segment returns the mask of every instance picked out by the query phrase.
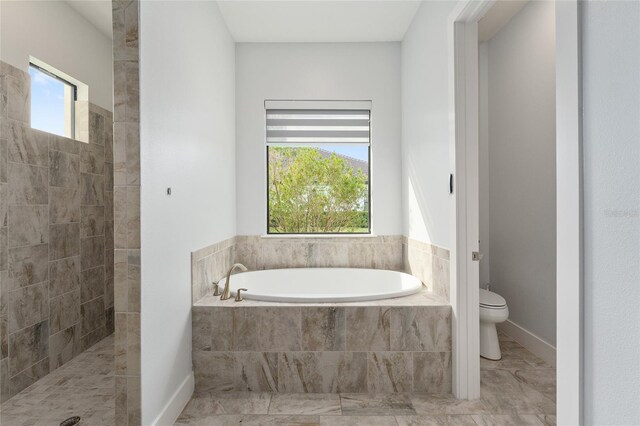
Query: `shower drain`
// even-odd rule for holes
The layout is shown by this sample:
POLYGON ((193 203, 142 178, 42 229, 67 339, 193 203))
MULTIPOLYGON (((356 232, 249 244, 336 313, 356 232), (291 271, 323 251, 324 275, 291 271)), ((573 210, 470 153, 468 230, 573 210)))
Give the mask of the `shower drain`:
POLYGON ((65 420, 60 423, 60 426, 74 426, 78 424, 80 422, 81 418, 78 416, 74 416, 65 420))

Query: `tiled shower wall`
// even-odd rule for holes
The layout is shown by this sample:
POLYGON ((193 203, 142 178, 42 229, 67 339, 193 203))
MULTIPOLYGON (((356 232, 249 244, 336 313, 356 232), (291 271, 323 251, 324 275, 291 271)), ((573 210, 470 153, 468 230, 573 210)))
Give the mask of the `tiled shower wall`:
POLYGON ((212 283, 222 279, 233 263, 242 263, 250 270, 282 268, 320 267, 345 267, 383 269, 408 272, 419 278, 429 290, 449 300, 449 251, 440 247, 399 236, 355 237, 285 237, 237 236, 196 251, 192 253, 192 302, 195 302, 212 291, 212 283))
POLYGON ((2 377, 1 401, 6 400, 111 333, 113 329, 113 231, 112 114, 94 105, 88 104, 87 124, 88 144, 30 128, 30 79, 29 74, 5 63, 0 63, 0 114, 1 126, 0 149, 0 336, 0 373, 2 377))

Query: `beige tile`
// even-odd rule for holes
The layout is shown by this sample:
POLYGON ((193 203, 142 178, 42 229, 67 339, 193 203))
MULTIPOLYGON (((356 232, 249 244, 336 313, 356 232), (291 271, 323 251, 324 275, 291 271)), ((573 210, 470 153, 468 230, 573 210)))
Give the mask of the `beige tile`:
POLYGON ((79 325, 77 324, 50 336, 49 341, 49 354, 50 370, 52 371, 67 363, 81 352, 80 339, 80 334, 79 325))
POLYGON ((0 138, 0 183, 7 183, 8 166, 7 162, 8 152, 8 141, 3 134, 0 138))
POLYGON ((48 190, 50 191, 49 206, 49 220, 50 224, 80 222, 81 217, 80 212, 80 192, 78 188, 64 188, 52 187, 48 190))
POLYGON ((51 186, 58 187, 77 188, 79 184, 80 172, 80 156, 60 151, 49 151, 49 183, 51 186))
POLYGON ((104 236, 100 236, 81 239, 81 267, 82 271, 104 265, 104 236))
POLYGON ((8 153, 8 160, 13 162, 29 164, 39 166, 48 166, 48 134, 40 131, 31 129, 28 125, 13 120, 9 120, 8 125, 8 153))
POLYGON ((195 377, 195 389, 197 392, 206 391, 229 391, 234 390, 234 358, 233 353, 229 352, 198 351, 193 353, 193 365, 195 377))
POLYGON ((413 371, 414 383, 413 390, 417 392, 442 393, 446 393, 451 392, 452 375, 451 352, 413 352, 413 371))
POLYGON ((192 343, 194 351, 199 350, 228 351, 232 350, 233 338, 233 308, 206 308, 192 307, 192 343))
POLYGON ((50 299, 50 331, 52 335, 66 329, 78 323, 81 319, 80 315, 81 311, 80 306, 80 290, 77 289, 50 299))
POLYGON ((51 225, 49 228, 50 235, 49 254, 50 260, 56 260, 76 256, 80 253, 80 228, 79 223, 72 223, 68 224, 63 224, 51 225))
POLYGON ((81 205, 104 205, 104 176, 82 173, 80 175, 81 205))
POLYGON ((81 276, 81 302, 84 303, 104 295, 105 284, 104 266, 99 266, 94 268, 82 271, 81 276))
POLYGON ((342 414, 339 394, 274 394, 271 399, 271 403, 269 407, 269 414, 292 415, 340 415, 342 414))
POLYGON ((400 426, 477 426, 472 416, 468 415, 423 415, 419 416, 400 416, 396 417, 397 423, 400 426))
POLYGON ((49 315, 48 283, 44 282, 42 283, 25 287, 5 293, 2 297, 7 297, 8 313, 8 332, 11 333, 43 321, 48 319, 49 315))
POLYGON ((490 407, 486 402, 480 399, 472 400, 463 400, 454 398, 451 394, 426 394, 413 392, 410 397, 416 412, 421 415, 446 414, 450 415, 475 414, 486 414, 490 413, 490 407))
POLYGON ((60 151, 65 152, 71 154, 80 154, 80 149, 81 143, 76 140, 53 134, 49 134, 49 149, 52 151, 60 151))
MULTIPOLYGON (((80 171, 83 173, 89 173, 102 175, 104 172, 105 155, 104 154, 104 146, 99 145, 92 143, 88 144, 84 144, 81 146, 80 167, 80 171)), ((92 139, 92 135, 90 131, 90 140, 92 139)))
POLYGON ((82 304, 80 308, 81 318, 81 325, 82 335, 85 335, 99 328, 104 327, 105 323, 104 309, 104 301, 103 297, 99 297, 91 301, 82 304))
POLYGON ((262 392, 278 392, 278 364, 279 362, 277 353, 254 352, 234 352, 234 388, 239 391, 262 392))
POLYGON ((278 391, 283 392, 317 393, 340 392, 365 392, 367 388, 367 353, 353 352, 281 352, 278 359, 278 391))
POLYGON ((255 392, 236 392, 214 393, 207 392, 205 393, 195 394, 184 409, 180 416, 183 421, 188 420, 192 420, 196 421, 204 418, 208 416, 230 414, 267 414, 272 394, 255 392))
POLYGON ((391 312, 390 308, 382 307, 370 306, 368 307, 352 307, 346 308, 346 338, 347 350, 352 351, 389 351, 391 347, 390 343, 391 329, 391 312))
POLYGON ((473 419, 478 426, 510 426, 514 425, 525 426, 543 426, 544 424, 536 415, 517 414, 513 414, 511 415, 474 415, 473 419))
POLYGON ((345 308, 327 307, 312 308, 310 307, 301 309, 302 319, 302 350, 309 351, 341 351, 346 349, 345 308))
POLYGON ((440 307, 426 306, 420 307, 394 308, 390 313, 391 333, 390 342, 391 350, 404 351, 451 352, 451 308, 447 306, 440 307))
POLYGON ((320 416, 320 426, 357 426, 361 425, 376 426, 397 426, 396 419, 392 416, 339 416, 341 417, 333 416, 320 416))
POLYGON ((77 256, 55 261, 49 262, 49 297, 52 298, 77 288, 80 287, 80 258, 77 256))
POLYGON ((518 381, 512 373, 506 370, 485 370, 481 372, 481 391, 482 399, 490 406, 492 413, 501 414, 510 414, 514 413, 527 414, 555 414, 556 410, 555 403, 529 385, 518 381))
POLYGON ((140 192, 139 188, 128 187, 127 190, 127 247, 131 249, 140 248, 140 192))
POLYGON ((27 388, 49 373, 49 361, 47 357, 30 366, 16 375, 10 378, 9 383, 11 394, 15 394, 27 388))
POLYGON ((369 392, 411 392, 413 387, 413 367, 412 354, 407 352, 370 352, 368 355, 368 363, 367 380, 369 392))
POLYGON ((104 223, 105 217, 104 206, 81 206, 81 238, 105 235, 104 234, 104 223))
POLYGON ((48 272, 48 244, 41 244, 32 246, 14 248, 8 249, 8 257, 7 264, 8 270, 6 288, 3 284, 3 290, 15 289, 43 282, 49 279, 48 272))
POLYGON ((23 73, 16 73, 4 77, 7 90, 7 117, 10 119, 16 120, 26 124, 30 123, 30 79, 27 73, 21 72, 23 73))
POLYGON ((48 208, 45 206, 17 206, 9 205, 8 210, 8 247, 14 247, 43 244, 49 242, 48 208))
POLYGON ((9 340, 8 344, 9 348, 9 375, 12 377, 36 363, 46 358, 48 354, 49 326, 47 321, 42 322, 26 328, 9 335, 9 340))
POLYGON ((397 393, 393 394, 340 394, 343 415, 352 416, 369 416, 384 415, 389 416, 416 415, 415 411, 412 405, 411 401, 407 395, 397 393))

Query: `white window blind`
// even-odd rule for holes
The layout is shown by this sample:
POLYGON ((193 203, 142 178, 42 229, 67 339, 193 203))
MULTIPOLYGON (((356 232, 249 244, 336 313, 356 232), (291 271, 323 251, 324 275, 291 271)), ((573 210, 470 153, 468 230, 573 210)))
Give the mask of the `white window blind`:
MULTIPOLYGON (((313 109, 300 108, 296 109, 272 108, 267 107, 266 114, 266 139, 267 145, 298 145, 337 144, 370 144, 370 109, 330 109, 318 108, 316 103, 313 109)), ((333 101, 332 106, 337 106, 333 101)))

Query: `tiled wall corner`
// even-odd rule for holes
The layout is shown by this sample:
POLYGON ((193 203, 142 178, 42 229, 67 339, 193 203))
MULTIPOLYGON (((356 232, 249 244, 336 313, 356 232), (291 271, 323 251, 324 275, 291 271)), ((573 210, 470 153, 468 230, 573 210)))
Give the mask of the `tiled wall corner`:
POLYGON ((139 120, 139 0, 112 0, 114 77, 113 150, 113 223, 114 234, 113 245, 114 267, 113 271, 115 292, 114 299, 116 386, 115 390, 116 404, 116 425, 136 426, 141 424, 140 365, 140 278, 141 274, 140 255, 141 250, 140 233, 140 143, 139 120))
MULTIPOLYGON (((3 385, 0 391, 0 400, 6 400, 45 375, 64 364, 108 334, 109 305, 113 291, 105 276, 105 241, 109 240, 105 211, 109 202, 110 167, 105 152, 111 144, 111 134, 95 126, 87 130, 93 141, 85 143, 30 128, 30 78, 28 73, 2 62, 0 66, 0 345, 0 373, 3 385)), ((88 103, 88 108, 95 108, 105 127, 111 127, 111 114, 88 103)))
POLYGON ((235 237, 234 237, 195 251, 191 253, 192 295, 192 304, 207 294, 212 292, 214 282, 218 282, 228 271, 235 260, 235 237))
POLYGON ((449 251, 440 247, 405 237, 403 240, 403 258, 405 271, 419 278, 430 291, 449 300, 450 274, 449 251))

